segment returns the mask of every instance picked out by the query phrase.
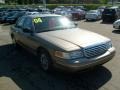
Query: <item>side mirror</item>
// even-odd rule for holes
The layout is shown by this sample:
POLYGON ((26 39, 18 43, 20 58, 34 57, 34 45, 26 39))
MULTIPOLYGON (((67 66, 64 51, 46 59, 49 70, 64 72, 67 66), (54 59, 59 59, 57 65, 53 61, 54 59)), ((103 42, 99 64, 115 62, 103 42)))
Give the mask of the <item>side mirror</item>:
POLYGON ((24 27, 23 32, 28 33, 32 33, 34 32, 30 29, 32 28, 25 28, 24 27))

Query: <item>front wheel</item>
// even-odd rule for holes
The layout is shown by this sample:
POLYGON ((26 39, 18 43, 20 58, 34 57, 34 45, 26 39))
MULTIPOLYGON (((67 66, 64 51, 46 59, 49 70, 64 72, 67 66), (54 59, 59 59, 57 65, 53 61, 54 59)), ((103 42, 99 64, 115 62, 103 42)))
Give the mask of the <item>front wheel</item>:
POLYGON ((39 59, 41 67, 44 71, 48 71, 52 70, 52 61, 49 54, 44 50, 41 50, 39 54, 37 55, 39 55, 39 59))

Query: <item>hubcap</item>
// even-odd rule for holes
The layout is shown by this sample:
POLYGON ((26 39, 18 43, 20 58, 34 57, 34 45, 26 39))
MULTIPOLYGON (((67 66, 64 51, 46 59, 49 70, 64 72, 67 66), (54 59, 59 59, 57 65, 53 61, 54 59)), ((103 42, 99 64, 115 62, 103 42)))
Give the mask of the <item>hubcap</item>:
POLYGON ((48 70, 48 60, 45 54, 41 54, 40 60, 41 64, 41 66, 44 70, 48 70))

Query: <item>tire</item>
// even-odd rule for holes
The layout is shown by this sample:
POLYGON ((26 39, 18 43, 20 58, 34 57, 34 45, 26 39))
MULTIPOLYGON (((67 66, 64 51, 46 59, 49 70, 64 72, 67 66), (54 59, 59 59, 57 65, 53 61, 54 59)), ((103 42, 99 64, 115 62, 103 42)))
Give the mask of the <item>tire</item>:
POLYGON ((103 19, 102 22, 105 22, 105 19, 103 19))
POLYGON ((120 30, 120 25, 119 28, 120 30))
POLYGON ((14 37, 12 37, 12 42, 14 46, 16 49, 20 49, 20 46, 16 41, 14 37))
POLYGON ((100 20, 99 16, 98 15, 97 20, 100 20))
POLYGON ((85 20, 88 21, 88 19, 85 20))
POLYGON ((42 70, 47 71, 51 71, 53 68, 52 61, 50 56, 46 50, 42 49, 42 51, 41 49, 38 55, 38 56, 42 70))

